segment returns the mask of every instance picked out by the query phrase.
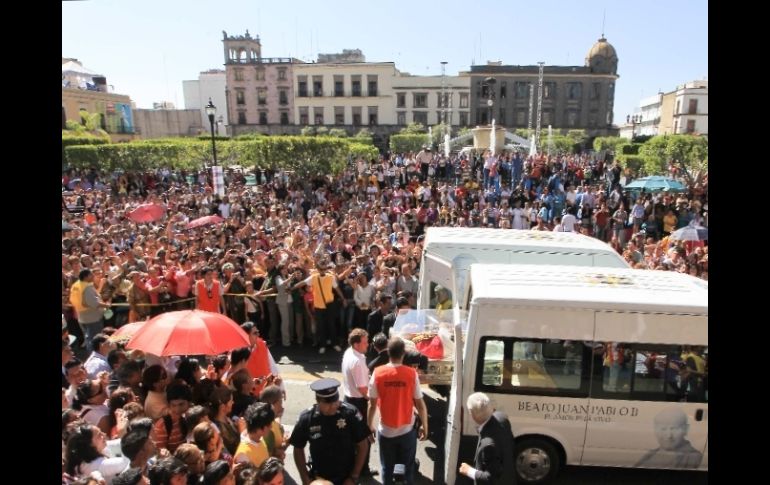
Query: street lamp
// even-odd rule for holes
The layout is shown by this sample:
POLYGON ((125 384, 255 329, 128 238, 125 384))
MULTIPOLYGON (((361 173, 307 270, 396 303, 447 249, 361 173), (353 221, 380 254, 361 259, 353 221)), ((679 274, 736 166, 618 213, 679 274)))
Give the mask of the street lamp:
POLYGON ((205 108, 206 113, 210 122, 211 129, 211 133, 213 156, 213 166, 217 166, 216 148, 215 139, 214 127, 216 111, 216 108, 213 104, 210 97, 208 104, 205 108))
POLYGON ((488 97, 487 104, 489 112, 488 120, 488 124, 491 124, 493 115, 493 108, 494 104, 493 97, 493 90, 496 80, 494 77, 488 77, 484 80, 484 84, 487 86, 488 92, 488 97))
POLYGON ((635 137, 635 126, 641 124, 642 120, 642 118, 641 114, 636 114, 638 115, 627 115, 627 124, 631 124, 632 128, 632 134, 631 138, 632 142, 635 137))

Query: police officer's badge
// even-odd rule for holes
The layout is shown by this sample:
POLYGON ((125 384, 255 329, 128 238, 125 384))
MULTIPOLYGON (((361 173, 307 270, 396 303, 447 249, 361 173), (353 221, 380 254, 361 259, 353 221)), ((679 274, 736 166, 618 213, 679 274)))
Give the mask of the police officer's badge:
POLYGON ((344 429, 346 426, 346 422, 344 418, 341 418, 337 420, 336 424, 339 429, 344 429))

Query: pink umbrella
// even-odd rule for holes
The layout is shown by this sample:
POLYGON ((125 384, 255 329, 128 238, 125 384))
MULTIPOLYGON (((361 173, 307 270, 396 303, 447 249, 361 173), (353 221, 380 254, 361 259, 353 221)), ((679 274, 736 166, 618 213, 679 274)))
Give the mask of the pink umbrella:
POLYGON ((222 314, 196 310, 185 310, 164 313, 149 320, 136 332, 127 345, 126 349, 136 349, 158 356, 185 355, 217 355, 238 348, 250 346, 249 337, 234 321, 222 314))
POLYGON ((212 215, 210 216, 205 216, 194 220, 189 222, 186 227, 188 229, 193 229, 199 227, 205 226, 211 224, 215 224, 223 222, 224 220, 223 218, 217 215, 212 215))
POLYGON ((150 204, 143 204, 139 206, 134 210, 128 214, 129 218, 136 222, 143 223, 152 222, 162 218, 166 211, 166 207, 152 203, 150 204))

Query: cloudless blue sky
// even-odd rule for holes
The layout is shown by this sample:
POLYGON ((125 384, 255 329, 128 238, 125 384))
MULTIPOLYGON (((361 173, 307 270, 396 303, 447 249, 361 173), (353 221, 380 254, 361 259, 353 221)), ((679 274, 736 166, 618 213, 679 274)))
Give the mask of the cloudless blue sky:
POLYGON ((505 64, 531 65, 543 60, 548 65, 583 65, 587 52, 602 34, 602 15, 606 10, 605 35, 619 55, 614 122, 619 123, 638 106, 639 98, 674 89, 676 85, 708 76, 708 0, 650 0, 643 2, 600 0, 551 0, 547 2, 510 0, 444 1, 402 0, 358 1, 348 0, 296 0, 274 1, 240 0, 96 0, 62 3, 62 56, 78 58, 86 67, 106 76, 117 92, 129 95, 139 108, 152 107, 152 102, 173 101, 179 109, 184 107, 182 80, 197 79, 199 71, 223 67, 222 29, 230 35, 249 33, 260 36, 263 57, 294 57, 308 61, 316 59, 318 53, 335 53, 347 48, 360 48, 368 61, 394 61, 398 70, 418 75, 439 75, 442 61, 448 61, 447 74, 452 75, 488 60, 501 60, 505 64))

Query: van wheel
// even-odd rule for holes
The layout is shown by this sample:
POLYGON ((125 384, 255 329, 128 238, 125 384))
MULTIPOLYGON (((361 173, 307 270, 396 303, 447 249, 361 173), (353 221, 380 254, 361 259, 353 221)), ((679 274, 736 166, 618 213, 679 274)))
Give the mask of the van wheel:
POLYGON ((555 446, 546 440, 538 438, 528 438, 516 444, 516 452, 515 463, 517 476, 523 483, 532 484, 539 484, 546 483, 557 475, 561 466, 561 458, 555 446))

